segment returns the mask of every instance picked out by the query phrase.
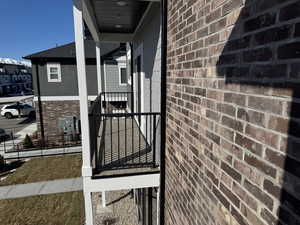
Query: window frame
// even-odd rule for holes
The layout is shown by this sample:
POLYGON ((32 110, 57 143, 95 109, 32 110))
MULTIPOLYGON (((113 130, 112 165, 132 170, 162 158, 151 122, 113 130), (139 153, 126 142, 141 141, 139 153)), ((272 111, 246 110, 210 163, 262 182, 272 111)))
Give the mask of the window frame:
POLYGON ((129 85, 132 85, 131 77, 132 71, 131 72, 132 65, 131 67, 132 62, 131 57, 131 50, 129 46, 127 53, 127 66, 128 66, 127 70, 127 74, 128 78, 127 76, 127 81, 129 85))
POLYGON ((124 64, 122 63, 123 64, 118 64, 119 78, 119 84, 120 86, 124 86, 128 85, 127 74, 127 68, 125 62, 124 64), (121 69, 125 69, 126 73, 126 76, 125 83, 122 83, 122 79, 121 78, 122 74, 121 73, 121 69))
POLYGON ((61 64, 59 63, 47 63, 47 72, 48 82, 61 82, 61 64), (52 68, 57 68, 57 73, 58 77, 54 79, 52 77, 51 79, 51 74, 55 74, 54 73, 50 73, 50 69, 52 68))

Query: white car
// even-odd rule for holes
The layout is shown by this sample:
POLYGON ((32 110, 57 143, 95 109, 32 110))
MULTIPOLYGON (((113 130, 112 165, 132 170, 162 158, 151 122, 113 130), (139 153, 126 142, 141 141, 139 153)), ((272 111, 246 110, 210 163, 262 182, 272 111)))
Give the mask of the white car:
POLYGON ((34 117, 35 115, 35 109, 31 106, 27 104, 13 104, 9 105, 6 105, 2 107, 1 112, 0 114, 8 119, 10 119, 16 116, 19 116, 19 110, 20 112, 20 116, 25 116, 34 117))

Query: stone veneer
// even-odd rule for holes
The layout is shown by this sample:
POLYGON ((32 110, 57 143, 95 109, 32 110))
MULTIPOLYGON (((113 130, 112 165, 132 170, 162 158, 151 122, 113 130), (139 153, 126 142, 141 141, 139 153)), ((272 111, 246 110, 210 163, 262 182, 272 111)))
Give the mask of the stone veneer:
MULTIPOLYGON (((79 120, 80 114, 79 100, 68 100, 66 101, 42 101, 42 107, 44 126, 44 131, 46 136, 49 135, 58 135, 60 134, 58 126, 59 117, 60 118, 67 116, 76 116, 79 120)), ((37 114, 38 130, 40 134, 41 127, 40 129, 39 109, 38 104, 36 101, 35 104, 37 109, 36 116, 37 114)))
POLYGON ((227 224, 254 225, 300 224, 300 63, 300 0, 168 0, 167 92, 166 195, 166 225, 195 224, 208 225, 227 224))

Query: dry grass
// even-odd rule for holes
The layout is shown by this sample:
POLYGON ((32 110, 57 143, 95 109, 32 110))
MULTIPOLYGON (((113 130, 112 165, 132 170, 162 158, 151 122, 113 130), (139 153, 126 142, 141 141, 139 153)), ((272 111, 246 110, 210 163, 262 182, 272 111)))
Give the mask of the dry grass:
POLYGON ((0 182, 0 186, 29 183, 36 182, 53 180, 58 179, 72 178, 81 176, 81 168, 82 164, 81 155, 64 155, 62 156, 56 156, 37 158, 33 158, 26 162, 13 173, 9 175, 6 179, 0 182))
POLYGON ((69 192, 69 193, 46 195, 14 199, 0 200, 0 224, 11 225, 80 225, 84 224, 84 209, 83 196, 82 192, 69 192))

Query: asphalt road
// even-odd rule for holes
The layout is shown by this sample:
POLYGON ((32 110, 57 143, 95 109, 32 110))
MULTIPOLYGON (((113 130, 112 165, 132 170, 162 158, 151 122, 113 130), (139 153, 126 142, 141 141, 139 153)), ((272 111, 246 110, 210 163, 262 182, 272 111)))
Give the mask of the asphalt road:
POLYGON ((9 134, 11 132, 15 133, 21 130, 25 127, 35 122, 35 120, 30 119, 26 117, 19 118, 7 119, 4 117, 0 116, 0 128, 5 129, 6 133, 9 134))

